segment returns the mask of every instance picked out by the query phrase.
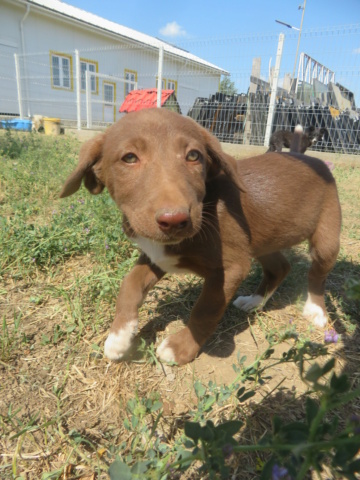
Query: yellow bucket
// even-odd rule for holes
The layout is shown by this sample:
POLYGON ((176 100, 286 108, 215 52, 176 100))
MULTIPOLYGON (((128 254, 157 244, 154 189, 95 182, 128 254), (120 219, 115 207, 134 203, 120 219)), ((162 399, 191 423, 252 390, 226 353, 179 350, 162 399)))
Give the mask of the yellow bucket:
POLYGON ((45 134, 48 135, 59 135, 60 133, 60 119, 58 118, 53 118, 45 117, 44 120, 44 126, 45 134))

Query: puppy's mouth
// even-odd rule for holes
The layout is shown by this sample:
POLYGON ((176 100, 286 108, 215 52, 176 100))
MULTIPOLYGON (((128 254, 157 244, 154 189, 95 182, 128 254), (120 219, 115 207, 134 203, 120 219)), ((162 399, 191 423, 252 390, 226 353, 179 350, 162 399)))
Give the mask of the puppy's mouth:
POLYGON ((184 237, 186 238, 176 239, 160 239, 148 238, 161 245, 167 246, 176 245, 180 244, 183 240, 191 237, 184 237))
POLYGON ((158 230, 153 232, 148 230, 140 229, 136 229, 136 230, 131 227, 130 231, 125 227, 124 230, 125 234, 130 238, 134 240, 139 237, 142 237, 162 245, 176 245, 187 239, 194 237, 198 233, 199 229, 191 229, 191 231, 183 232, 167 232, 165 233, 158 230))
POLYGON ((138 218, 130 219, 124 215, 123 222, 123 229, 125 234, 130 238, 134 240, 139 237, 145 238, 162 245, 175 245, 180 243, 184 240, 194 237, 199 231, 201 227, 201 216, 194 221, 190 216, 184 220, 181 218, 176 218, 174 221, 174 217, 168 218, 163 216, 158 220, 137 222, 138 218))

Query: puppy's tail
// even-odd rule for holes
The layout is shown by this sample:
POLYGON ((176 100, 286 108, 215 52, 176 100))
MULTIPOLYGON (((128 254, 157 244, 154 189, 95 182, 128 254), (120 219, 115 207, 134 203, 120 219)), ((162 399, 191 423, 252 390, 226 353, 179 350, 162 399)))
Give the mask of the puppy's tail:
POLYGON ((303 135, 303 129, 301 125, 300 124, 295 127, 294 134, 291 141, 290 148, 290 152, 293 153, 298 153, 300 152, 301 142, 303 135))

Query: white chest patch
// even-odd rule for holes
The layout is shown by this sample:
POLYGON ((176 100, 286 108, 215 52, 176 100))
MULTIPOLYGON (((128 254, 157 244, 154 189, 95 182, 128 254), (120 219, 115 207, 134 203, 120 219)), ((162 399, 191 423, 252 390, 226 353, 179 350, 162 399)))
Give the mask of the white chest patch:
POLYGON ((137 237, 135 240, 136 243, 141 249, 151 260, 151 261, 165 272, 172 273, 182 274, 187 273, 193 273, 188 270, 177 266, 179 262, 179 256, 173 255, 167 255, 165 252, 165 246, 143 237, 137 237))

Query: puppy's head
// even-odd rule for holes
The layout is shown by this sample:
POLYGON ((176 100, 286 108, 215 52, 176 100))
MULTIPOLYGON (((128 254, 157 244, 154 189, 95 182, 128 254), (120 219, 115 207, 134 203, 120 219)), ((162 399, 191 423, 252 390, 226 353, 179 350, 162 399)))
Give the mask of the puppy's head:
POLYGON ((317 141, 321 141, 325 139, 325 137, 328 132, 326 128, 320 128, 320 130, 318 132, 317 141))
POLYGON ((236 163, 232 158, 224 154, 218 141, 204 129, 190 119, 164 109, 152 109, 128 114, 103 133, 85 143, 81 149, 78 166, 65 182, 60 196, 65 197, 75 193, 80 187, 83 180, 86 188, 93 194, 99 194, 106 186, 115 202, 125 215, 124 228, 130 237, 144 237, 162 243, 177 243, 186 238, 190 238, 200 230, 202 218, 202 204, 206 191, 206 182, 214 178, 222 172, 241 188, 236 172, 236 163))
POLYGON ((325 128, 321 128, 319 129, 314 126, 310 126, 307 131, 308 138, 311 143, 311 145, 315 144, 315 143, 323 141, 326 133, 327 133, 327 129, 325 128))

